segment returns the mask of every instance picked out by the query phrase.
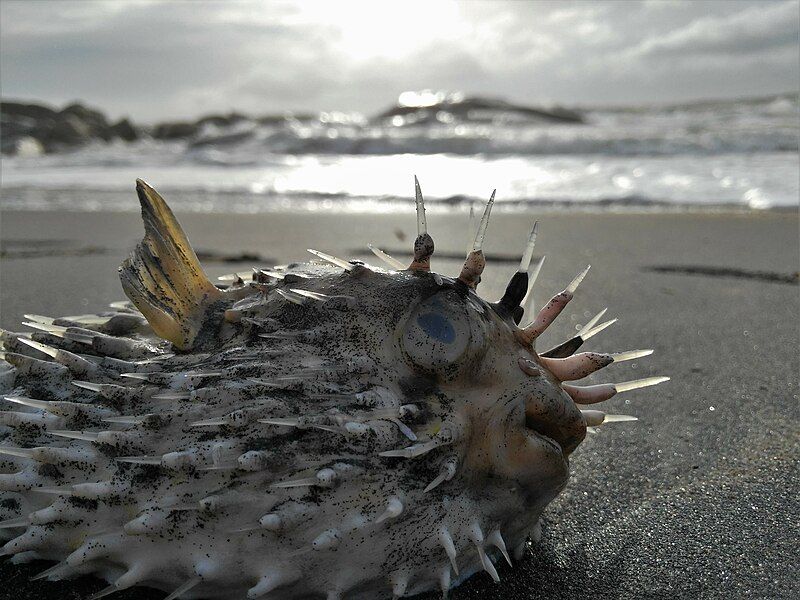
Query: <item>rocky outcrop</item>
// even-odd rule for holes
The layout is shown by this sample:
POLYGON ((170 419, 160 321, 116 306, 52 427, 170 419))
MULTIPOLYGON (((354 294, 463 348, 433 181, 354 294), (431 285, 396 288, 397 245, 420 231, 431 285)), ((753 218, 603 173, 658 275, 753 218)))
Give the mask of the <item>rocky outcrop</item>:
MULTIPOLYGON (((284 123, 290 118, 285 115, 268 115, 261 118, 255 118, 236 112, 225 114, 210 114, 195 120, 167 121, 148 127, 138 126, 126 118, 111 124, 102 112, 79 103, 72 103, 61 110, 41 104, 5 101, 0 103, 0 125, 2 129, 2 154, 33 155, 77 147, 92 142, 110 142, 116 140, 132 142, 146 136, 161 140, 182 140, 193 146, 240 141, 253 133, 247 129, 246 124, 275 124, 284 123)), ((301 115, 301 119, 311 120, 314 115, 301 115)))
POLYGON ((0 105, 0 125, 2 129, 2 153, 7 154, 34 154, 38 152, 51 152, 70 147, 74 147, 95 141, 109 142, 115 139, 130 141, 138 139, 140 132, 127 118, 111 125, 103 113, 79 103, 73 103, 60 110, 40 104, 3 101, 0 105))
POLYGON ((196 134, 199 128, 196 123, 181 121, 175 122, 167 122, 158 124, 153 128, 152 133, 153 138, 165 140, 181 139, 190 137, 196 134))
POLYGON ((126 118, 124 118, 112 125, 111 124, 110 130, 114 136, 125 141, 129 142, 137 140, 140 136, 139 130, 126 118))
POLYGON ((198 136, 203 130, 209 127, 222 129, 236 125, 245 121, 251 121, 251 118, 239 113, 233 112, 226 115, 218 114, 211 114, 200 118, 195 121, 181 121, 165 122, 155 125, 152 131, 153 138, 158 139, 169 140, 191 138, 198 136))
MULTIPOLYGON (((255 136, 260 128, 267 127, 270 142, 288 151, 317 151, 327 148, 357 153, 414 151, 414 146, 398 145, 391 139, 388 146, 379 140, 377 149, 373 147, 371 136, 360 136, 357 131, 368 123, 362 119, 339 121, 335 113, 289 113, 252 116, 236 112, 208 114, 195 120, 166 121, 149 126, 140 126, 125 118, 113 123, 100 111, 80 103, 73 103, 60 109, 37 103, 2 101, 0 105, 0 145, 2 153, 28 156, 74 148, 90 143, 121 141, 133 142, 143 137, 185 144, 189 148, 238 144, 255 136), (351 142, 312 137, 307 139, 293 131, 298 122, 335 127, 338 123, 353 126, 357 133, 351 142)), ((436 125, 440 123, 555 124, 584 123, 581 113, 560 107, 535 107, 512 103, 501 99, 424 90, 402 94, 398 103, 372 118, 370 123, 392 127, 403 126, 436 125)), ((453 151, 449 140, 442 140, 442 151, 453 151)))

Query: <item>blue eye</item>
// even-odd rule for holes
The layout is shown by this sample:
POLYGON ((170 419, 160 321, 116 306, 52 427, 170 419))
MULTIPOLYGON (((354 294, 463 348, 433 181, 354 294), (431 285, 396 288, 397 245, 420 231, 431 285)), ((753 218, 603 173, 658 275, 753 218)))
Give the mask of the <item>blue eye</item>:
POLYGON ((440 292, 421 302, 413 311, 406 322, 402 340, 403 349, 414 363, 424 368, 435 368, 450 365, 458 361, 470 345, 471 331, 469 319, 463 299, 451 290, 440 292))
POLYGON ((440 314, 433 313, 420 314, 417 318, 417 324, 433 339, 449 344, 453 342, 456 338, 456 333, 453 327, 446 317, 440 314))

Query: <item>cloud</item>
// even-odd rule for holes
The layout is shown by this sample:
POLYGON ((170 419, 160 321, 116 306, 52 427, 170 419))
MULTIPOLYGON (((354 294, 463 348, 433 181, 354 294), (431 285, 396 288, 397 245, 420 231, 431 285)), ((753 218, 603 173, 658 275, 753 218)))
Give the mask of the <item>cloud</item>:
POLYGON ((733 14, 722 17, 702 17, 693 21, 686 26, 669 32, 660 37, 646 40, 633 49, 633 53, 645 57, 657 57, 668 59, 677 56, 701 57, 711 55, 720 55, 726 57, 759 53, 777 48, 798 48, 798 3, 791 0, 771 5, 754 6, 733 14))
POLYGON ((386 107, 405 89, 437 88, 500 96, 523 102, 557 101, 565 104, 632 103, 785 91, 797 83, 799 0, 779 1, 644 2, 612 1, 462 2, 409 0, 393 5, 346 1, 194 2, 132 1, 95 2, 3 0, 0 4, 0 85, 3 95, 43 100, 57 104, 80 98, 119 116, 127 114, 139 120, 190 117, 203 113, 235 109, 260 114, 285 111, 356 110, 371 113, 386 107))

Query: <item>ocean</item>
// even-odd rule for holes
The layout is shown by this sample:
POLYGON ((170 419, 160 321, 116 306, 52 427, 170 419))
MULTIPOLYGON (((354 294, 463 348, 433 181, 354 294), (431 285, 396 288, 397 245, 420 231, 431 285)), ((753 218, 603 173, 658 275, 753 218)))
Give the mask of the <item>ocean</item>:
POLYGON ((526 119, 500 108, 455 115, 443 110, 422 121, 396 116, 378 121, 353 113, 324 113, 312 118, 243 119, 230 126, 207 125, 190 140, 165 141, 147 138, 134 142, 97 143, 74 150, 38 156, 4 156, 1 162, 3 209, 136 211, 139 207, 133 189, 135 177, 143 178, 162 192, 177 211, 245 213, 293 210, 312 210, 382 212, 407 209, 413 198, 413 174, 419 175, 430 210, 461 210, 472 203, 485 201, 496 187, 499 210, 561 209, 668 210, 731 208, 754 210, 797 206, 800 195, 798 145, 800 129, 798 96, 790 94, 755 100, 708 102, 682 105, 579 109, 583 123, 558 123, 526 119))

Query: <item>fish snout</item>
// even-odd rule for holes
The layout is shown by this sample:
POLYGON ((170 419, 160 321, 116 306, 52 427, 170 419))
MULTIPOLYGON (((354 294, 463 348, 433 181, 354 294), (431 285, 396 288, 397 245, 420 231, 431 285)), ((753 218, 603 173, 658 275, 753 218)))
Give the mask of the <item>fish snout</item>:
POLYGON ((586 435, 586 423, 579 409, 570 397, 555 380, 545 375, 544 371, 532 361, 521 359, 520 366, 525 373, 529 375, 531 384, 525 397, 525 426, 537 435, 553 441, 559 445, 565 458, 582 442, 586 435))

